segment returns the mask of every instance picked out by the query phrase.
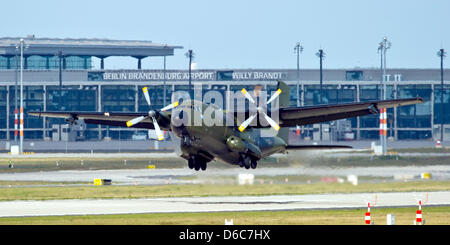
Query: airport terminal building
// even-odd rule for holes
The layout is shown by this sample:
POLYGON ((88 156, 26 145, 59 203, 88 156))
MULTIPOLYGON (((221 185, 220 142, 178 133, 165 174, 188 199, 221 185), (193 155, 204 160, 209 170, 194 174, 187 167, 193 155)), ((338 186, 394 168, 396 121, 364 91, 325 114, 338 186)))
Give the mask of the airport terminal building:
MULTIPOLYGON (((141 59, 152 56, 174 56, 174 50, 183 47, 158 44, 147 41, 131 41, 100 39, 53 39, 29 37, 25 38, 23 81, 24 100, 24 112, 37 110, 58 111, 103 111, 144 112, 149 110, 141 89, 146 85, 149 89, 153 108, 160 108, 170 103, 173 91, 188 90, 189 70, 149 70, 141 69, 141 59), (136 70, 108 70, 105 59, 110 56, 130 56, 137 59, 136 70), (101 59, 100 69, 92 69, 92 57, 101 59), (164 101, 164 87, 166 91, 166 101, 164 101)), ((280 79, 288 83, 290 90, 291 105, 307 106, 320 104, 320 92, 322 88, 322 103, 329 104, 374 100, 381 99, 381 85, 382 73, 379 68, 356 68, 352 69, 324 69, 322 87, 319 81, 319 69, 228 69, 191 70, 192 83, 201 85, 203 94, 211 90, 218 91, 225 97, 227 91, 253 90, 254 86, 259 84, 270 93, 276 90, 276 80, 280 79)), ((421 104, 402 107, 388 110, 388 136, 393 140, 431 140, 440 138, 440 126, 444 124, 444 140, 450 140, 450 83, 445 75, 450 74, 448 69, 444 70, 444 95, 441 101, 441 78, 439 69, 387 69, 387 99, 415 97, 420 96, 425 102, 421 104)), ((20 74, 19 66, 20 48, 15 48, 20 42, 20 38, 0 38, 0 140, 14 140, 14 112, 18 105, 20 74)), ((368 116, 323 124, 323 140, 363 140, 379 138, 379 122, 377 114, 368 116)), ((122 128, 94 125, 87 125, 81 128, 62 127, 62 134, 71 131, 74 137, 66 137, 61 140, 103 140, 106 136, 115 139, 130 139, 138 130, 131 128, 122 128)), ((53 135, 60 133, 57 124, 66 124, 64 120, 33 117, 25 114, 24 123, 24 138, 36 140, 60 140, 53 135)), ((318 140, 319 125, 308 125, 301 128, 298 138, 306 140, 318 140)))

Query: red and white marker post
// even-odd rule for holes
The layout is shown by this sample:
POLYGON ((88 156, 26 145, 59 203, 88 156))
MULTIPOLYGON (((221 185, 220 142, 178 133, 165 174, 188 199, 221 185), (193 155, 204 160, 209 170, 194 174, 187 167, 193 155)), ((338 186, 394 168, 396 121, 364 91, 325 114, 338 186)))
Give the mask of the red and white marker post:
POLYGON ((370 209, 370 202, 368 202, 368 210, 365 214, 365 224, 371 224, 370 209))
POLYGON ((18 110, 16 107, 15 111, 15 115, 14 126, 14 131, 15 139, 17 138, 18 132, 18 110))
POLYGON ((422 209, 421 211, 422 202, 423 201, 419 200, 419 207, 417 211, 416 212, 416 220, 414 222, 415 225, 423 225, 424 223, 422 217, 422 209))

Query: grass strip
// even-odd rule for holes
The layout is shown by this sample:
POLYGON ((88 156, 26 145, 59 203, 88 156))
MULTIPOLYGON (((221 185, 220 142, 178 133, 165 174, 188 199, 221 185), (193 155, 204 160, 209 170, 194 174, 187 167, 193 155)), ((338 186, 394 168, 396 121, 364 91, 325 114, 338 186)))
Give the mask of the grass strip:
MULTIPOLYGON (((239 212, 188 213, 163 213, 141 214, 101 215, 65 216, 51 216, 8 218, 0 218, 0 225, 223 225, 226 218, 228 220, 233 219, 234 225, 364 225, 364 221, 366 209, 343 209, 333 210, 328 209, 324 210, 275 211, 239 212)), ((389 208, 376 208, 371 208, 371 220, 376 225, 386 225, 386 214, 395 214, 395 225, 412 225, 415 218, 417 208, 413 207, 389 208)), ((427 225, 450 225, 450 207, 431 207, 423 206, 422 213, 427 225)))
POLYGON ((349 183, 323 183, 301 184, 269 184, 241 185, 208 185, 204 184, 180 185, 138 186, 73 186, 39 187, 22 187, 0 188, 0 201, 23 200, 44 200, 67 199, 91 199, 120 198, 138 198, 171 197, 206 196, 238 196, 251 195, 255 196, 262 195, 293 195, 310 194, 331 193, 392 192, 427 191, 446 191, 450 190, 450 182, 432 181, 416 181, 412 182, 361 183, 355 187, 349 183))

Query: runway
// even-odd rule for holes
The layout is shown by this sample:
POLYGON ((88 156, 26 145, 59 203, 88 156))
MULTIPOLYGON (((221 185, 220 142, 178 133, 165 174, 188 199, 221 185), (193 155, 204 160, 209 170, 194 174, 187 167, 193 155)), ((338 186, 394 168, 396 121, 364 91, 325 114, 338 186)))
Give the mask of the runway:
POLYGON ((367 208, 367 202, 371 202, 374 207, 390 207, 417 206, 418 200, 424 201, 423 210, 428 205, 450 205, 450 190, 441 192, 410 192, 386 193, 329 194, 303 195, 245 196, 199 197, 157 198, 135 199, 58 200, 40 201, 10 201, 0 202, 0 217, 43 216, 68 215, 86 215, 119 214, 160 213, 187 212, 211 212, 234 211, 269 211, 292 210, 351 208, 367 208))
POLYGON ((412 177, 417 176, 420 178, 421 173, 428 172, 432 174, 433 179, 445 181, 450 179, 450 165, 435 165, 431 166, 401 166, 361 167, 332 168, 324 167, 310 168, 312 167, 290 167, 270 168, 260 167, 256 169, 229 168, 225 169, 215 168, 208 168, 207 171, 201 171, 197 172, 187 168, 167 169, 128 169, 106 170, 72 170, 31 172, 15 173, 0 173, 0 181, 36 181, 59 182, 82 182, 91 183, 96 178, 111 179, 114 185, 153 185, 176 184, 195 184, 202 180, 208 179, 213 180, 219 177, 237 178, 240 173, 249 173, 253 174, 257 177, 262 176, 300 176, 304 175, 315 176, 340 176, 344 178, 349 175, 353 175, 380 178, 397 178, 397 176, 408 176, 412 177))

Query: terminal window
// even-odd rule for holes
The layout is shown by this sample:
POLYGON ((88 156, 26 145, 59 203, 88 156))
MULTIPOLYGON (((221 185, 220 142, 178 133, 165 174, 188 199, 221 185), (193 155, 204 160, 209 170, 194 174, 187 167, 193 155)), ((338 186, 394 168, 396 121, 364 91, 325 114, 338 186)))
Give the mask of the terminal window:
POLYGON ((346 80, 349 81, 359 81, 363 80, 363 71, 346 71, 346 80))
POLYGON ((233 80, 233 71, 218 71, 217 74, 217 80, 220 81, 229 81, 233 80))

